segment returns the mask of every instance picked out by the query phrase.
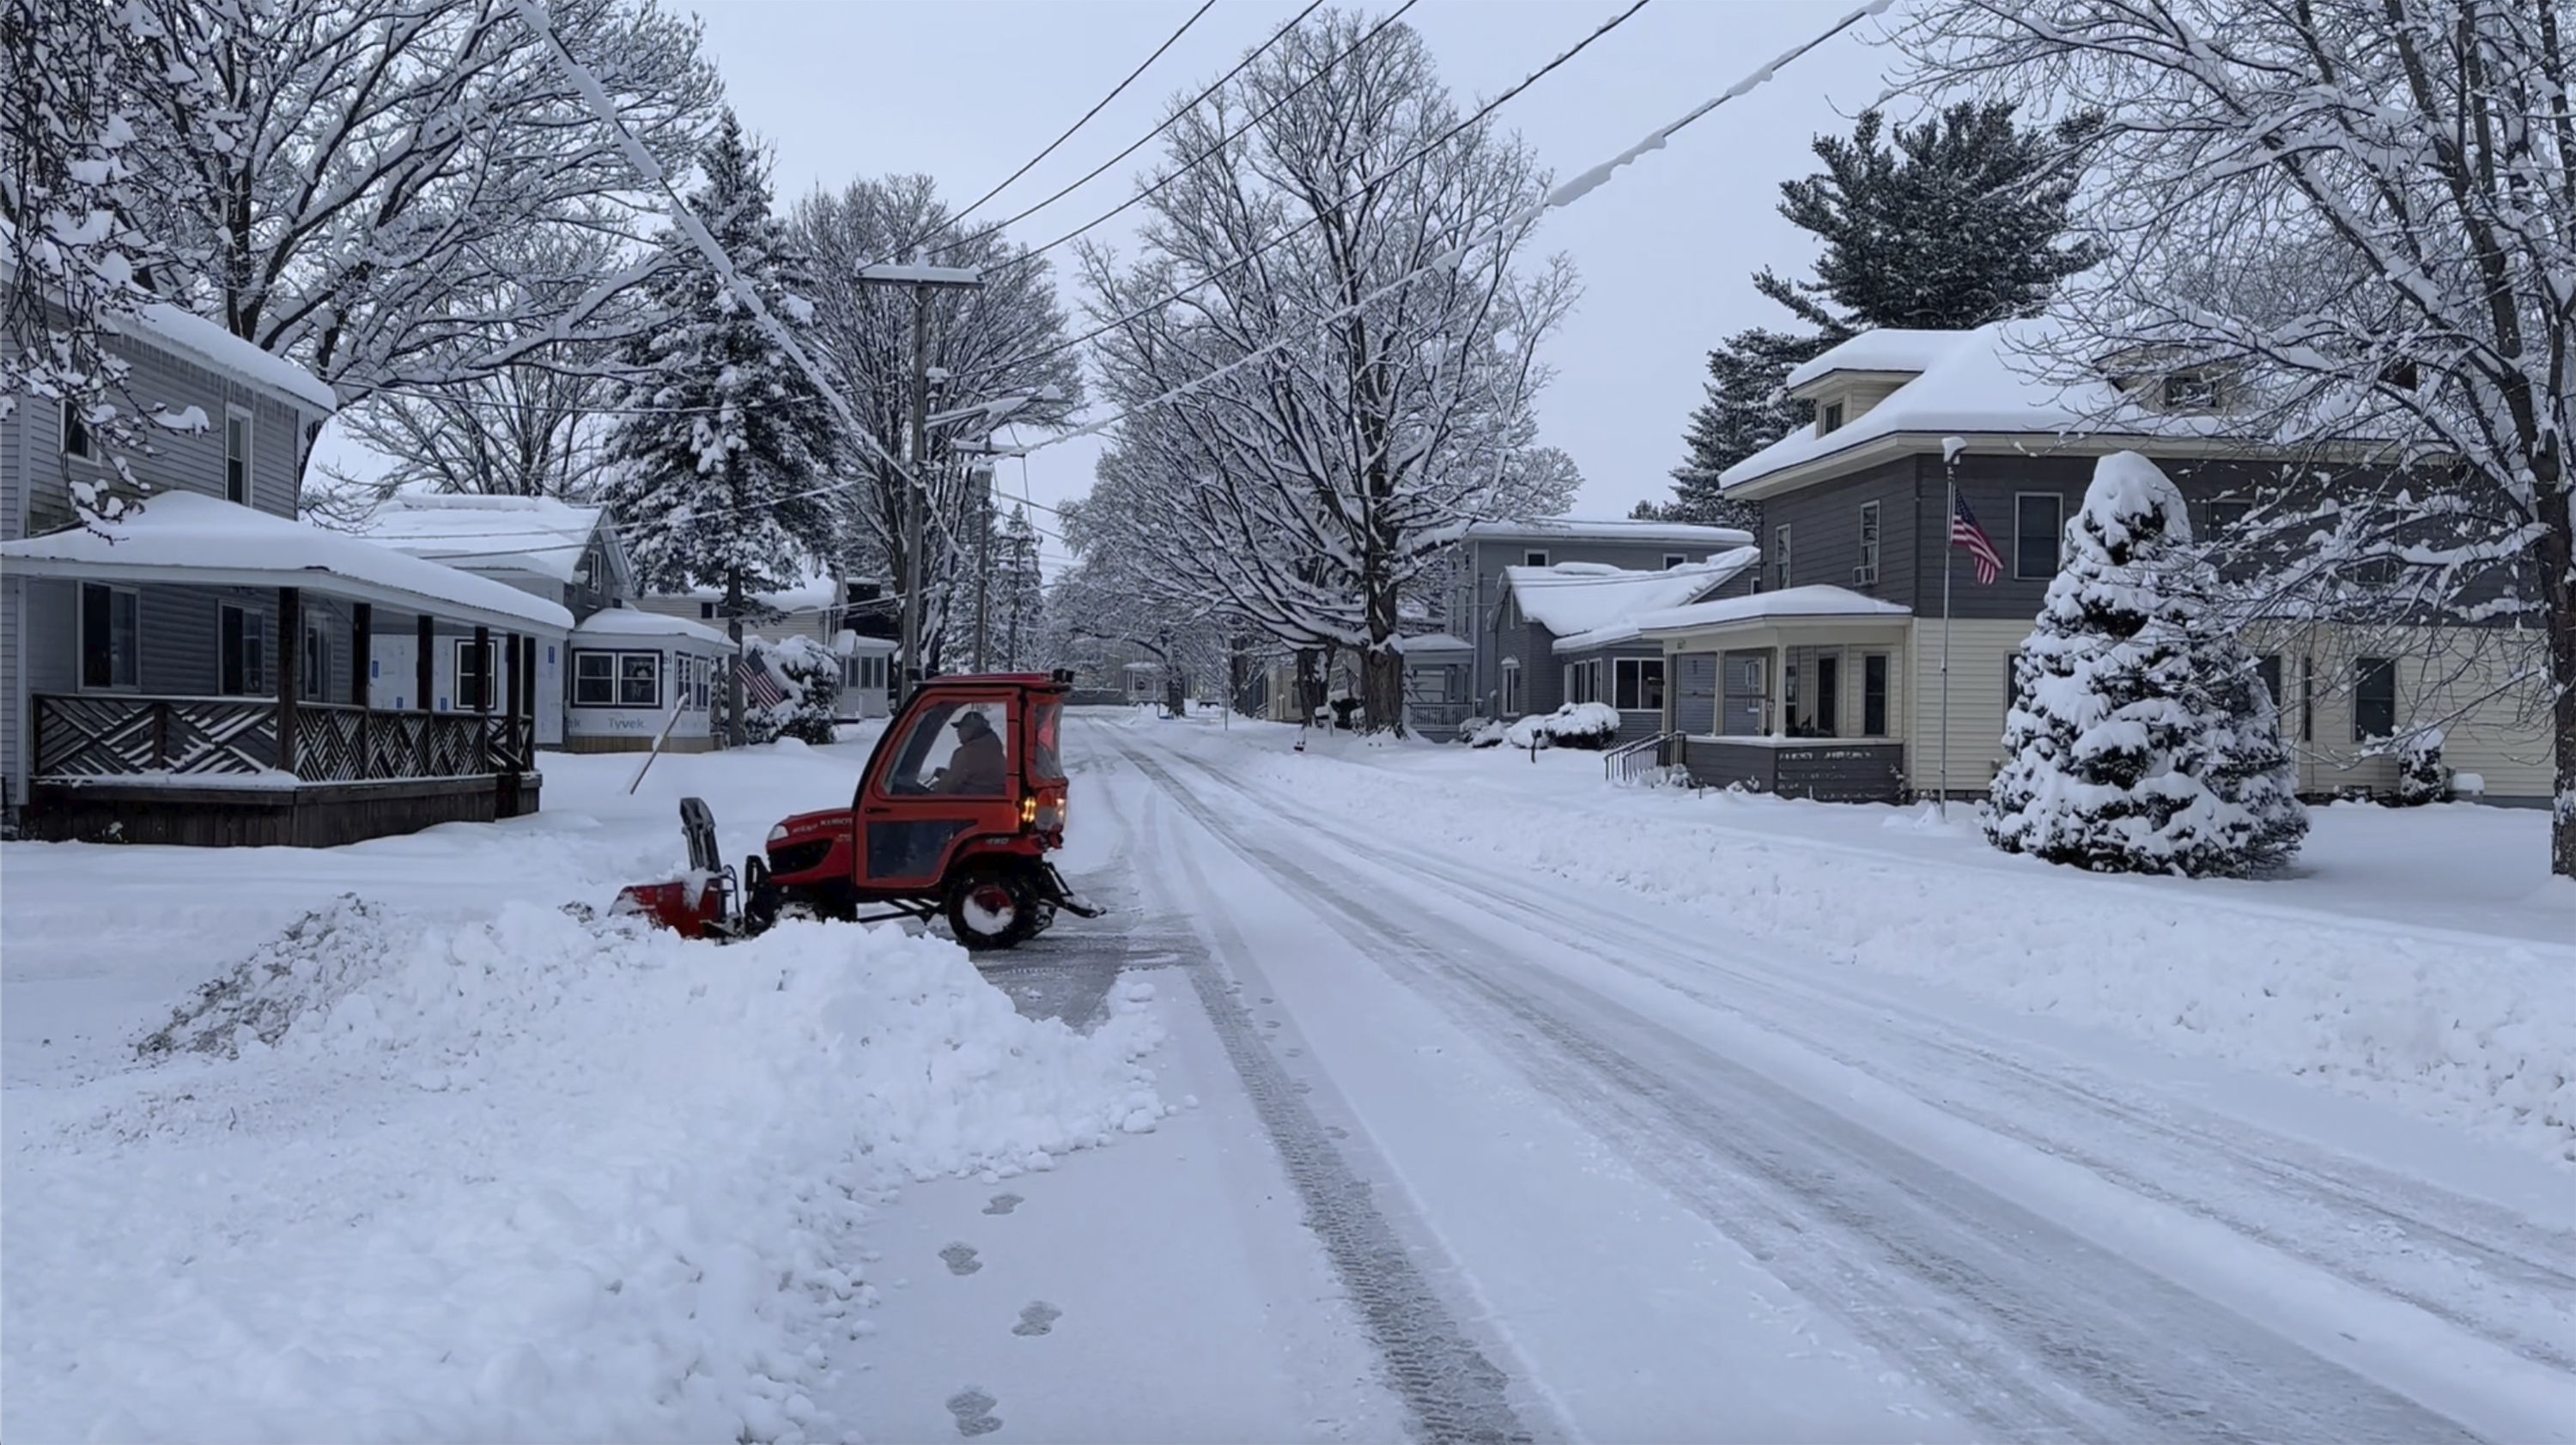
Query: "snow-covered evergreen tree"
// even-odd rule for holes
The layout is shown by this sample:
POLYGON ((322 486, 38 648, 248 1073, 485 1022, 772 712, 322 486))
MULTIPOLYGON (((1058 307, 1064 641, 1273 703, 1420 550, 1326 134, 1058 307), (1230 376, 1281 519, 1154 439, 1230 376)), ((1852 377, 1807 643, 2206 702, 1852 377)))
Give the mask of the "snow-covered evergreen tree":
POLYGON ((1045 590, 1037 534, 1023 506, 1015 505, 999 525, 994 580, 995 647, 1004 670, 1026 670, 1038 664, 1044 619, 1045 590))
MULTIPOLYGON (((621 470, 604 494, 641 576, 652 585, 721 587, 732 635, 739 644, 746 595, 785 586, 834 536, 836 515, 829 497, 811 495, 831 474, 835 447, 828 409, 808 377, 779 347, 753 311, 686 241, 672 235, 650 293, 667 318, 659 332, 634 342, 626 361, 645 378, 629 386, 612 449, 621 470)), ((687 202, 730 258, 737 274, 786 325, 811 314, 801 295, 805 266, 773 214, 766 163, 728 110, 704 159, 704 181, 687 202)), ((741 708, 728 705, 738 728, 741 708)))
POLYGON ((2018 662, 2018 700, 2006 719, 2007 764, 1991 786, 1984 831, 1997 848, 2099 870, 2232 876, 2276 864, 2294 852, 2307 827, 2289 754, 2254 658, 2209 606, 2217 578, 2191 550, 2185 500, 2154 463, 2133 452, 2103 458, 2066 536, 2065 561, 2018 662))
POLYGON ((1816 136, 1812 147, 1826 169, 1782 185, 1781 215, 1824 243, 1812 282, 1765 270, 1754 277, 1755 288, 1813 329, 1802 334, 1755 327, 1730 335, 1708 354, 1707 402, 1692 414, 1685 461, 1674 470, 1675 500, 1652 514, 1667 520, 1743 525, 1746 511, 1718 495, 1721 471, 1810 420, 1808 409, 1782 395, 1789 371, 1856 332, 1877 327, 1968 329, 2009 317, 2034 315, 2063 279, 2095 264, 2100 252, 2091 242, 2064 243, 2082 146, 2100 129, 2099 116, 2083 114, 2051 126, 2019 126, 2012 104, 1963 102, 1918 125, 1886 126, 1879 111, 1863 112, 1850 137, 1816 136))

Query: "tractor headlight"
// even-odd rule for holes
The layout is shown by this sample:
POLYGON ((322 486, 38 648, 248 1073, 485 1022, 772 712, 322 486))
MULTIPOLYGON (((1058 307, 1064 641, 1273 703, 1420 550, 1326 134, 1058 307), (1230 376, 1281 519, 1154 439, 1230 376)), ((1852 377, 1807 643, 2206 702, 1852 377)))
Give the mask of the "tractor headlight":
POLYGON ((774 825, 767 835, 766 844, 773 847, 782 842, 789 836, 789 831, 783 823, 774 825))

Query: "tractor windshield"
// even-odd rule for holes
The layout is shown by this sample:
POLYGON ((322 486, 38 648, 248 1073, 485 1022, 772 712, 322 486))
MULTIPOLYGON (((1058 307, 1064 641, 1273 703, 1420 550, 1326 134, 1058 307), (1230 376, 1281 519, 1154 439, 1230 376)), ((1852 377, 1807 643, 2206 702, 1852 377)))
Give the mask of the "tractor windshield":
POLYGON ((1032 781, 1044 783, 1062 782, 1065 776, 1060 759, 1059 740, 1062 704, 1061 698, 1039 698, 1032 701, 1030 732, 1031 742, 1027 762, 1027 770, 1032 781))
POLYGON ((920 712, 895 756, 884 786, 891 792, 993 797, 1008 795, 1010 776, 1007 736, 1008 705, 998 700, 978 700, 928 706, 920 712))

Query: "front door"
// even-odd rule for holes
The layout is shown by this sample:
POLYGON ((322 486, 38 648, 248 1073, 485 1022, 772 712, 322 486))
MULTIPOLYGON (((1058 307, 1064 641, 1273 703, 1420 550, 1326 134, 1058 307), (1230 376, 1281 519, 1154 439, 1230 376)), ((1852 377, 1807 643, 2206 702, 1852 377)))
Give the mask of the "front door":
POLYGON ((1016 765, 1010 703, 1007 694, 946 696, 897 721, 900 735, 890 739, 881 770, 863 783, 858 803, 861 888, 895 891, 927 890, 937 884, 955 842, 972 831, 993 829, 1016 808, 1016 765))

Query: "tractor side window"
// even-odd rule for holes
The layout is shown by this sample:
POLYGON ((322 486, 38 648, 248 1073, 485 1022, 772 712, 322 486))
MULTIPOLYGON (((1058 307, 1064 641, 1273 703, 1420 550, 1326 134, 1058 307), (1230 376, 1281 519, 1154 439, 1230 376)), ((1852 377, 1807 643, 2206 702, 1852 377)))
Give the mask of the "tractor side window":
POLYGON ((1060 758, 1059 741, 1062 707, 1059 700, 1043 700, 1033 703, 1030 729, 1031 741, 1028 770, 1033 777, 1046 782, 1061 782, 1065 777, 1060 758))
POLYGON ((1007 705, 997 701, 952 704, 925 709, 907 737, 887 780, 891 792, 983 797, 1007 796, 1011 777, 1007 735, 1007 705))

